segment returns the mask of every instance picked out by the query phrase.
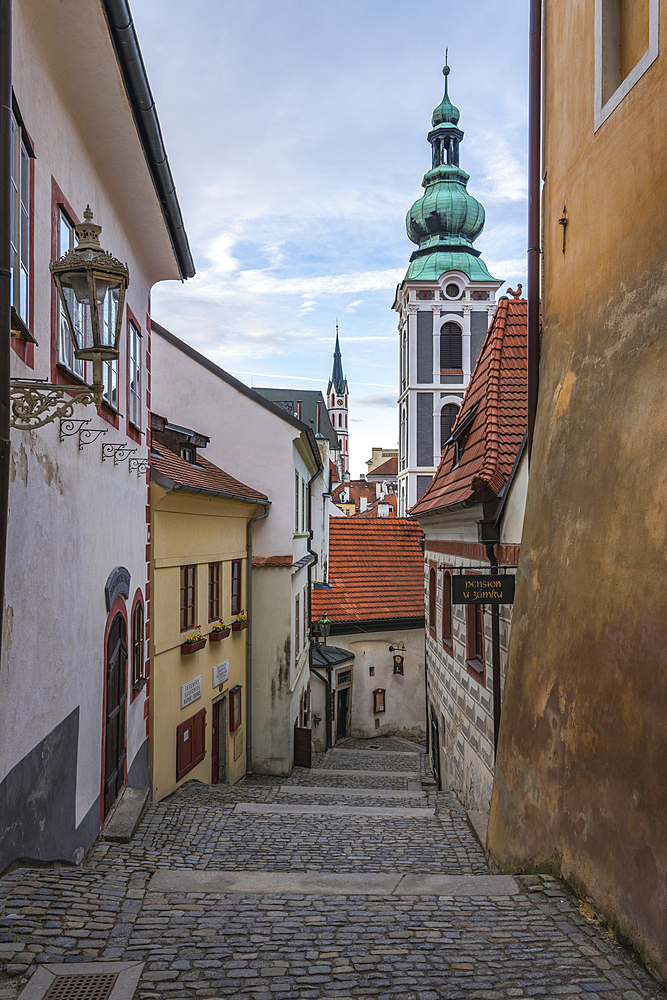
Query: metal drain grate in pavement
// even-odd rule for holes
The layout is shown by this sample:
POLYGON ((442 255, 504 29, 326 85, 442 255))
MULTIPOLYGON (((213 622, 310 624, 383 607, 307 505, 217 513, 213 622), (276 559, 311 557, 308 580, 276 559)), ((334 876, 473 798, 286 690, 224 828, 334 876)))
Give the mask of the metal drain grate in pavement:
POLYGON ((118 974, 75 974, 73 975, 60 975, 56 977, 45 995, 43 1000, 109 1000, 114 986, 118 978, 118 974))

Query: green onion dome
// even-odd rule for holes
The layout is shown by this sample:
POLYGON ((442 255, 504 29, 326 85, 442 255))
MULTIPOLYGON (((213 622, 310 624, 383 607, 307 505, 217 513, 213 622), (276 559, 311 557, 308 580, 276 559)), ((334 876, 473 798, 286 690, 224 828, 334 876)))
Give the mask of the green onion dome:
POLYGON ((440 105, 434 110, 432 118, 432 124, 434 128, 441 124, 450 124, 457 125, 460 117, 460 111, 451 102, 448 95, 448 82, 447 80, 450 70, 447 64, 443 69, 443 73, 445 77, 445 91, 443 99, 440 105))
POLYGON ((458 166, 451 164, 442 164, 426 174, 423 179, 424 195, 413 204, 406 217, 407 233, 411 241, 417 244, 422 252, 432 248, 472 248, 473 243, 483 230, 485 219, 484 207, 467 191, 468 174, 458 166))

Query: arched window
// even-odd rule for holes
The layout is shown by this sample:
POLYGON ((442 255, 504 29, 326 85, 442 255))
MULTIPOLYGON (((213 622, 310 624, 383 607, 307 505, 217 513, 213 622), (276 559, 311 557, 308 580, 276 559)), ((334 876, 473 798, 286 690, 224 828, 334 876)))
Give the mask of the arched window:
POLYGON ((435 634, 436 624, 436 572, 434 568, 431 568, 429 575, 429 592, 428 596, 429 600, 429 626, 432 633, 435 634))
POLYGON ((462 331, 460 326, 454 322, 447 322, 441 327, 440 336, 440 369, 462 369, 462 331))
POLYGON ((144 623, 143 607, 140 600, 138 600, 135 606, 132 622, 132 667, 133 685, 137 685, 143 675, 144 623))
POLYGON ((446 570, 443 574, 443 598, 442 621, 442 634, 443 644, 451 650, 452 646, 452 593, 451 572, 446 570))
POLYGON ((441 449, 444 449, 445 443, 449 439, 454 424, 460 408, 456 404, 450 403, 444 405, 441 410, 440 419, 440 433, 441 449))

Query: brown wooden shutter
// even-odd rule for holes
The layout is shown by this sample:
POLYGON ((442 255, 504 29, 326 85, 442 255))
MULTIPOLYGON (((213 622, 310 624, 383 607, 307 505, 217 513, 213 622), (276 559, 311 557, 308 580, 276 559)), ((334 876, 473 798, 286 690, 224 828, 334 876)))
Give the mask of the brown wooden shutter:
POLYGON ((206 710, 202 708, 193 718, 194 753, 193 766, 194 766, 203 760, 206 752, 205 745, 206 710))
POLYGON ((177 727, 176 771, 176 781, 180 780, 194 765, 194 755, 193 720, 192 717, 177 727))

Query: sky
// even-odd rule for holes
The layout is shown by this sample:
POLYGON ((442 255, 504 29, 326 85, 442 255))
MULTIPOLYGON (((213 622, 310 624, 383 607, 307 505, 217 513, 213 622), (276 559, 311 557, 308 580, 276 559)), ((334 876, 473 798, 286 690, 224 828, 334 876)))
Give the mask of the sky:
POLYGON ((527 3, 516 0, 470 0, 465 4, 442 0, 174 0, 131 0, 132 10, 198 274, 184 283, 164 282, 153 288, 153 318, 249 385, 327 390, 338 319, 344 371, 349 383, 351 476, 365 473, 372 446, 397 447, 398 340, 393 298, 415 248, 405 232, 405 214, 422 193, 421 179, 430 166, 429 130, 432 111, 442 100, 444 52, 449 48, 449 95, 461 113, 461 165, 470 175, 468 190, 486 207, 486 227, 476 243, 492 275, 513 287, 526 281, 527 3))

